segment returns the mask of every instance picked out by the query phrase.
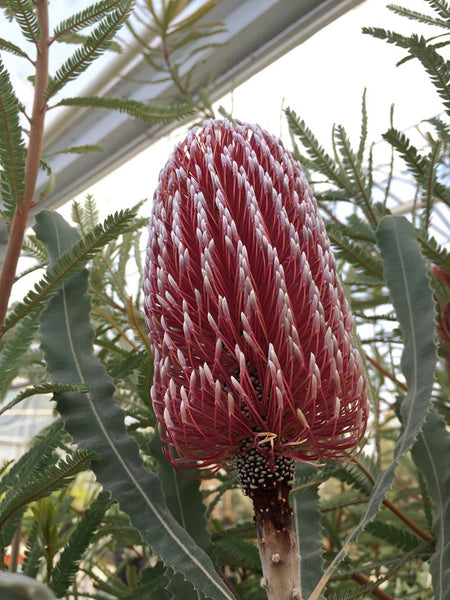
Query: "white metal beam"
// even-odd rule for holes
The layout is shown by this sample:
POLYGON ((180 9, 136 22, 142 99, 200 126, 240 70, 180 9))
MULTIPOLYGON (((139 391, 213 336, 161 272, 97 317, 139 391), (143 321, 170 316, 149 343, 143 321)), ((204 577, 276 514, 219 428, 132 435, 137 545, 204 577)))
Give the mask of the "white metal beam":
MULTIPOLYGON (((351 8, 364 0, 220 0, 214 10, 207 15, 207 21, 223 21, 226 31, 219 36, 220 47, 208 50, 201 56, 195 57, 202 62, 194 83, 198 90, 213 77, 215 82, 211 97, 216 100, 351 8)), ((52 157, 49 161, 56 176, 56 188, 42 205, 57 207, 127 160, 166 133, 168 128, 156 128, 115 111, 64 108, 46 133, 44 144, 47 155, 67 147, 96 143, 104 144, 105 152, 86 155, 63 154, 52 157)), ((150 83, 159 77, 141 57, 137 47, 111 61, 109 66, 84 94, 119 96, 158 104, 175 91, 170 82, 150 83), (149 84, 137 83, 148 80, 149 84)))

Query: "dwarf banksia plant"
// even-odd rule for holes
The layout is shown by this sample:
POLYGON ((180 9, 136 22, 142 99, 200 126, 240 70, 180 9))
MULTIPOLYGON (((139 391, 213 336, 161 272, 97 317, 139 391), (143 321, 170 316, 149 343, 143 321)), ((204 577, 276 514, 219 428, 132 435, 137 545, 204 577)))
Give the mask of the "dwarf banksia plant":
POLYGON ((190 132, 174 151, 161 173, 151 216, 144 288, 145 311, 154 351, 155 371, 152 398, 166 454, 173 465, 207 470, 236 469, 243 491, 253 499, 263 575, 269 598, 280 600, 300 598, 299 567, 288 497, 293 482, 295 461, 337 460, 355 448, 364 433, 367 414, 365 385, 359 358, 352 341, 352 318, 336 273, 336 265, 317 205, 300 167, 280 141, 257 126, 212 120, 190 132))

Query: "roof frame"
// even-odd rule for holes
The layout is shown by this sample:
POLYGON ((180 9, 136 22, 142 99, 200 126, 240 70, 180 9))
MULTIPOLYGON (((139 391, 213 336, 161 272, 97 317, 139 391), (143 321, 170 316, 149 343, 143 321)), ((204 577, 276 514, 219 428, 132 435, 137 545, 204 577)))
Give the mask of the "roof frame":
MULTIPOLYGON (((215 101, 357 4, 363 0, 219 0, 216 7, 206 16, 207 21, 223 21, 226 30, 217 39, 222 45, 195 56, 201 65, 197 70, 194 91, 208 84, 209 79, 214 75, 214 88, 211 92, 211 99, 215 101)), ((56 208, 79 193, 150 145, 179 124, 173 124, 169 127, 153 126, 116 111, 64 107, 45 134, 43 151, 48 155, 70 146, 82 146, 86 144, 103 144, 105 152, 85 155, 61 154, 52 156, 48 161, 56 177, 56 188, 39 206, 56 208)), ((157 104, 163 103, 165 98, 176 93, 173 82, 151 83, 159 77, 142 58, 139 47, 135 47, 110 61, 109 65, 90 88, 83 91, 83 95, 105 95, 130 98, 157 104), (137 83, 148 80, 149 84, 137 83)))

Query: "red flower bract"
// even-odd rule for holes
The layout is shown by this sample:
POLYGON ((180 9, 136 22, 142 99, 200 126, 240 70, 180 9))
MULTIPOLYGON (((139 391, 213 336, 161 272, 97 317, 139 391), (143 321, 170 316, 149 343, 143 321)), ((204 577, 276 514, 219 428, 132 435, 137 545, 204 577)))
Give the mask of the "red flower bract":
POLYGON ((155 371, 152 398, 167 456, 174 464, 214 469, 235 464, 235 457, 258 451, 272 462, 281 456, 305 461, 339 458, 356 446, 364 432, 367 415, 367 399, 359 358, 351 337, 352 320, 336 271, 336 265, 317 205, 300 167, 280 141, 257 126, 211 120, 188 134, 187 138, 177 146, 161 174, 152 209, 144 286, 145 311, 154 351, 155 371))

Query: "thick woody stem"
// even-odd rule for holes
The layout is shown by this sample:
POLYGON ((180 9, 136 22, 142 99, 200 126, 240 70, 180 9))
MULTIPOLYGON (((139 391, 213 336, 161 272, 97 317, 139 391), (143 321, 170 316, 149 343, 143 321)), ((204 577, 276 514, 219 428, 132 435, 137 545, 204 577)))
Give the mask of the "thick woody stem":
POLYGON ((46 108, 45 97, 45 91, 48 79, 48 53, 49 37, 48 0, 35 0, 37 18, 40 30, 40 37, 36 45, 37 50, 34 101, 33 105, 28 148, 25 170, 25 192, 23 202, 16 207, 12 222, 2 270, 0 274, 0 325, 4 321, 16 273, 19 258, 31 208, 33 207, 33 201, 40 161, 46 108))
POLYGON ((302 600, 300 582, 300 559, 293 527, 292 511, 290 507, 288 498, 291 486, 284 480, 271 489, 256 489, 251 495, 253 500, 259 550, 263 573, 262 586, 266 589, 268 600, 302 600))

